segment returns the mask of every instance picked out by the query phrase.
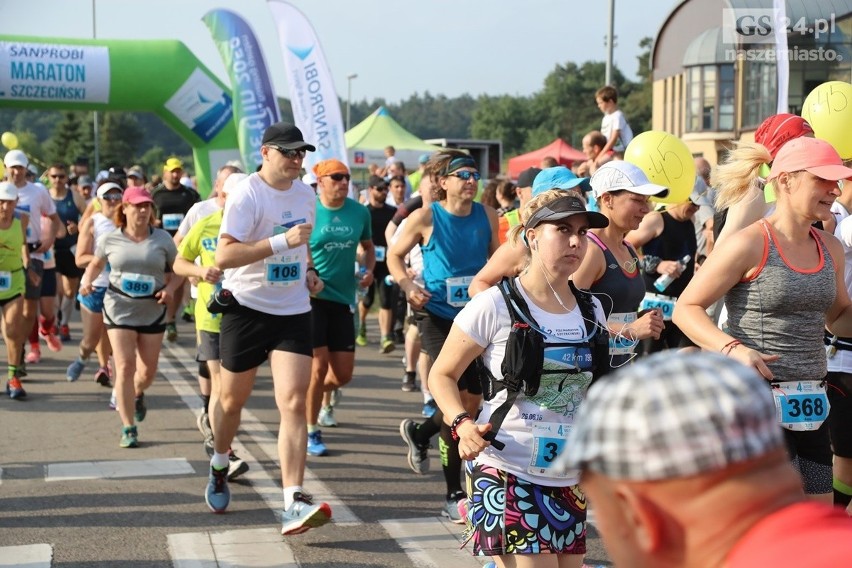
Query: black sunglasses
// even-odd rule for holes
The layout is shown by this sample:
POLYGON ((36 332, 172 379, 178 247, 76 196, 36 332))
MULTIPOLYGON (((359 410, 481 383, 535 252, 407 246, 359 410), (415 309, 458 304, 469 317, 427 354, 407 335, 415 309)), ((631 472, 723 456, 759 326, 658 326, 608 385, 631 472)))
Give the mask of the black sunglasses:
POLYGON ((300 159, 304 158, 306 154, 306 150, 302 149, 286 149, 276 146, 271 146, 274 148, 286 157, 290 159, 300 159))
POLYGON ((374 186, 373 189, 379 191, 383 192, 389 190, 388 186, 374 186))
POLYGON ((471 178, 475 181, 479 181, 481 178, 481 174, 478 172, 473 172, 464 170, 448 174, 450 176, 457 177, 463 181, 467 181, 471 179, 471 178))
POLYGON ((329 177, 333 180, 335 181, 339 181, 344 180, 349 181, 351 178, 350 174, 337 173, 327 176, 329 177))

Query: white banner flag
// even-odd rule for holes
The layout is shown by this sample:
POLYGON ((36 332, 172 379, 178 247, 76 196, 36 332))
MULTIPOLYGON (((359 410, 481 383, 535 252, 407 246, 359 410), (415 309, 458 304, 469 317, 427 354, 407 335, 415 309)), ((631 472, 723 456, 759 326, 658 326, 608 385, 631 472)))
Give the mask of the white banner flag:
POLYGON ((319 161, 334 158, 348 164, 344 135, 344 128, 339 101, 324 55, 314 30, 307 18, 293 6, 279 0, 267 0, 277 29, 287 74, 292 109, 296 125, 303 133, 305 141, 316 146, 317 152, 308 153, 304 161, 304 167, 308 171, 319 161))
POLYGON ((788 42, 787 32, 788 24, 786 5, 786 0, 774 0, 774 17, 773 28, 775 32, 776 65, 777 83, 777 105, 776 114, 790 113, 788 101, 789 67, 788 42))

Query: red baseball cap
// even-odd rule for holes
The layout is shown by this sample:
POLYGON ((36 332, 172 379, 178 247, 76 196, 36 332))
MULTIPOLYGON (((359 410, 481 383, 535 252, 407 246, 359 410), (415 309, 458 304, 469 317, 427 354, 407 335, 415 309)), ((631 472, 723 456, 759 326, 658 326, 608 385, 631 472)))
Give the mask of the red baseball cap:
POLYGON ((149 203, 153 203, 153 199, 150 193, 143 187, 135 186, 137 187, 129 187, 124 191, 122 201, 124 203, 129 203, 134 205, 148 202, 149 203))
POLYGON ((783 172, 792 172, 804 170, 822 179, 835 181, 852 177, 852 169, 843 165, 843 161, 832 145, 824 140, 806 137, 802 137, 791 140, 780 148, 772 164, 768 180, 776 178, 783 172))

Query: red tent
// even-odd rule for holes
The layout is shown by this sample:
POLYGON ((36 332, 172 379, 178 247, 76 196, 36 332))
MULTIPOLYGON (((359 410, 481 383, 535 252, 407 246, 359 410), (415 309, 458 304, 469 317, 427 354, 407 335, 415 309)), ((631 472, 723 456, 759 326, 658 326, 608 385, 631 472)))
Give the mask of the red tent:
POLYGON ((510 159, 508 163, 508 174, 511 179, 517 179, 521 172, 530 167, 539 167, 541 160, 545 157, 550 156, 556 159, 559 164, 570 168, 575 161, 584 161, 588 159, 582 152, 574 148, 560 138, 556 138, 551 144, 539 149, 510 159))

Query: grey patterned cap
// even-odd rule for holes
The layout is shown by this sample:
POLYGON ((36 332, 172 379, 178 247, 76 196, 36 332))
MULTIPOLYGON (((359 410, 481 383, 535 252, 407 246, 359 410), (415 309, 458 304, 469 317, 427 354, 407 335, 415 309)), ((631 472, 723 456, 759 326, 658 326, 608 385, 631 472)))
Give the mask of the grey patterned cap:
POLYGON ((618 479, 648 481, 690 476, 715 471, 736 463, 759 457, 785 445, 769 384, 754 371, 729 358, 709 353, 674 354, 667 352, 649 357, 601 379, 590 390, 580 409, 566 446, 565 459, 567 468, 589 470, 618 479))

